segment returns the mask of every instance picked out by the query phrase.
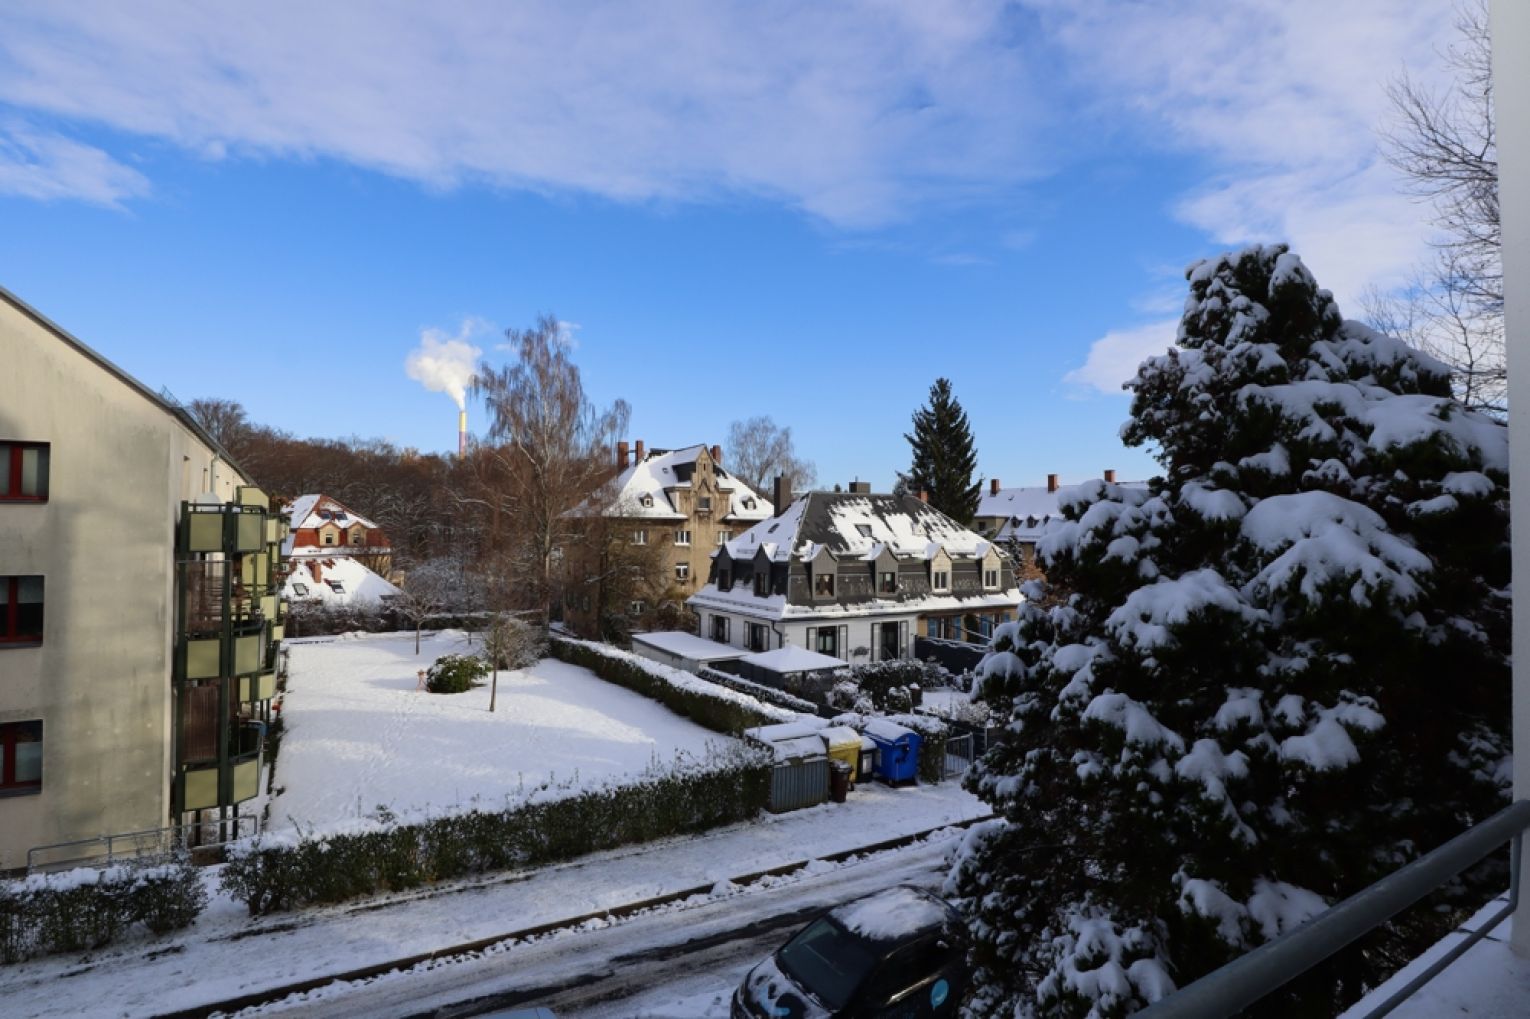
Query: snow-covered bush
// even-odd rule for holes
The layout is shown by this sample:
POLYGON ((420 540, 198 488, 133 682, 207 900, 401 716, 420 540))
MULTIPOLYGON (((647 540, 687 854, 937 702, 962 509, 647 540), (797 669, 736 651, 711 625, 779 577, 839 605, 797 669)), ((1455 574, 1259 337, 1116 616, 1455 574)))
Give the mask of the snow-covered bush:
POLYGON ((524 669, 533 666, 546 655, 546 634, 543 628, 512 616, 499 616, 491 620, 483 634, 484 654, 491 664, 500 669, 524 669))
POLYGON ((601 678, 653 699, 704 727, 728 735, 737 735, 747 728, 777 722, 795 720, 797 713, 768 704, 748 695, 724 688, 685 672, 606 645, 563 638, 549 640, 548 652, 553 658, 591 670, 601 678))
MULTIPOLYGON (((1145 491, 1095 481, 1069 502, 1037 543, 1048 586, 1031 584, 1018 621, 1001 627, 981 668, 980 693, 1006 718, 1010 738, 989 750, 965 781, 1011 823, 988 834, 959 862, 952 880, 974 929, 975 1015, 1121 1016, 1276 936, 1479 821, 1504 804, 1509 750, 1507 430, 1455 403, 1443 365, 1342 316, 1297 257, 1281 246, 1253 248, 1195 264, 1176 349, 1141 365, 1125 440, 1154 447, 1166 473, 1145 491)), ((1268 1002, 1272 1014, 1328 1014, 1381 976, 1386 960, 1411 947, 1399 926, 1352 954, 1268 1002)))
POLYGON ((140 923, 156 934, 190 926, 208 899, 197 869, 184 859, 160 866, 118 865, 102 868, 82 868, 56 874, 36 875, 21 880, 0 882, 0 963, 10 963, 45 954, 98 948, 111 943, 140 923))
POLYGON ((843 673, 829 693, 829 702, 832 707, 845 710, 887 712, 908 712, 921 705, 923 685, 943 685, 946 673, 938 664, 911 659, 892 659, 878 662, 855 665, 843 673))
POLYGON ((773 757, 766 751, 731 742, 701 760, 681 754, 670 765, 654 765, 641 775, 582 789, 569 784, 539 786, 522 804, 500 811, 479 809, 401 818, 381 809, 371 818, 316 832, 266 833, 232 845, 221 879, 222 887, 256 914, 351 898, 481 872, 549 863, 616 846, 693 833, 752 818, 766 806, 773 757))
POLYGON ((489 662, 475 655, 448 654, 439 657, 426 671, 426 688, 430 693, 447 694, 461 693, 471 689, 490 672, 489 662))

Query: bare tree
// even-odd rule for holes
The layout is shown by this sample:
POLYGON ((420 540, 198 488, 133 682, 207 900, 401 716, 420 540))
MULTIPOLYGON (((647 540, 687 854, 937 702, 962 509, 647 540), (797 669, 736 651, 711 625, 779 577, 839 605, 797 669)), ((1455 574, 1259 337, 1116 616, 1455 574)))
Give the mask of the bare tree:
POLYGON ((1500 413, 1506 412, 1507 378, 1504 348, 1500 215, 1489 21, 1486 0, 1465 0, 1457 9, 1457 41, 1443 55, 1456 76, 1453 87, 1440 94, 1405 74, 1388 88, 1397 121, 1382 136, 1388 160, 1402 175, 1410 192, 1433 206, 1441 235, 1433 262, 1418 273, 1412 286, 1392 296, 1371 293, 1363 303, 1373 326, 1399 328, 1399 335, 1449 364, 1457 373, 1457 392, 1468 406, 1500 413))
POLYGON ((493 455, 500 458, 514 496, 529 600, 539 608, 544 626, 550 617, 555 583, 556 557, 571 535, 569 512, 611 476, 610 448, 627 427, 630 412, 626 402, 618 400, 606 410, 597 410, 584 393, 579 371, 571 359, 569 344, 555 317, 545 314, 531 329, 506 331, 516 360, 498 369, 483 365, 474 380, 473 391, 484 398, 492 417, 489 438, 499 444, 493 455))
POLYGON ((730 423, 725 461, 726 469, 760 494, 770 497, 769 484, 778 473, 787 477, 796 491, 806 491, 816 483, 816 469, 813 463, 798 456, 794 449, 790 427, 780 428, 768 415, 730 423))
POLYGON ((511 615, 497 612, 492 618, 484 636, 484 653, 488 658, 492 672, 489 712, 496 710, 498 673, 501 668, 512 670, 528 668, 545 656, 546 638, 543 630, 511 615))
POLYGON ((407 573, 400 588, 400 594, 393 598, 391 604, 399 613, 414 624, 416 629, 415 653, 420 654, 423 622, 447 608, 461 604, 463 583, 462 564, 454 558, 439 558, 421 564, 407 573))

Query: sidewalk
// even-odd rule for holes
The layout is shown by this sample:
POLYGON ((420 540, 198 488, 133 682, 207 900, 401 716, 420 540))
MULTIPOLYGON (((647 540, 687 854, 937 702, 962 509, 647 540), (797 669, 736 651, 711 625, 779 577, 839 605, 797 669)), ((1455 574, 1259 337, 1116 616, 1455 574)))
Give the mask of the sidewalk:
POLYGON ((346 904, 252 919, 239 903, 217 896, 193 928, 162 938, 145 938, 88 955, 45 958, 0 969, 0 998, 7 1014, 34 1016, 142 1016, 171 1012, 602 910, 838 852, 984 815, 987 807, 952 782, 896 790, 862 785, 845 805, 827 804, 693 837, 622 848, 531 872, 504 873, 346 904))

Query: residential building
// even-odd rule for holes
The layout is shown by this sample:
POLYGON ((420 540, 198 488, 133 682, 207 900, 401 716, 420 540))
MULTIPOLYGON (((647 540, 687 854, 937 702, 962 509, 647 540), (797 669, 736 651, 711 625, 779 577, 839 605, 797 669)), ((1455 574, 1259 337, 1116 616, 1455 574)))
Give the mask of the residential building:
POLYGON ((972 641, 986 640, 997 624, 1013 617, 1020 601, 1010 557, 993 541, 984 538, 914 497, 870 493, 868 484, 856 481, 846 493, 814 491, 794 499, 780 478, 775 501, 783 510, 717 549, 706 585, 688 601, 699 617, 702 637, 759 652, 792 645, 853 663, 911 656, 916 636, 972 641))
POLYGON ((391 568, 392 547, 389 538, 377 524, 355 512, 332 497, 317 493, 298 496, 284 511, 289 523, 290 534, 283 544, 283 555, 290 557, 321 555, 328 557, 345 556, 359 558, 369 569, 386 576, 391 568))
MULTIPOLYGON (((175 824, 210 810, 226 818, 259 791, 265 720, 276 685, 276 652, 284 618, 276 592, 283 525, 263 495, 182 407, 144 386, 14 296, 0 289, 0 360, 8 373, 0 404, 0 872, 27 867, 29 850, 175 824)), ((59 849, 46 862, 103 851, 100 843, 59 849)))
POLYGON ((650 449, 639 439, 633 448, 625 441, 617 444, 614 478, 595 499, 576 510, 574 515, 603 517, 605 541, 583 542, 568 550, 564 621, 577 632, 595 637, 601 631, 600 605, 614 602, 599 589, 609 582, 600 560, 611 552, 624 552, 629 567, 644 573, 637 584, 624 583, 621 604, 631 625, 643 625, 667 603, 682 614, 685 599, 705 582, 714 549, 771 515, 774 505, 724 469, 720 446, 693 445, 679 449, 650 449))
POLYGON ((331 608, 377 608, 401 593, 399 588, 369 568, 357 558, 337 554, 333 555, 306 555, 291 559, 281 593, 289 604, 309 603, 331 608))
MULTIPOLYGON (((1048 474, 1046 486, 1002 488, 998 479, 991 479, 988 490, 981 498, 971 527, 982 536, 993 539, 1011 553, 1020 579, 1027 580, 1040 575, 1035 563, 1036 543, 1048 521, 1063 517, 1062 504, 1065 499, 1080 491, 1082 484, 1060 485, 1058 474, 1048 474)), ((1114 470, 1104 470, 1102 480, 1108 484, 1117 484, 1114 470)), ((1146 487, 1147 482, 1119 482, 1126 487, 1146 487)))

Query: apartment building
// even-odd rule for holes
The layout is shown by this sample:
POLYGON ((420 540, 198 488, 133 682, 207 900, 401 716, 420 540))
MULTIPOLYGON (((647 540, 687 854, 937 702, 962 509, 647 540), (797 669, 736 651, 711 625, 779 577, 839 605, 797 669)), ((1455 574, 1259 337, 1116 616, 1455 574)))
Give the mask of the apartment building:
MULTIPOLYGON (((284 526, 256 487, 177 403, 147 388, 10 293, 0 289, 0 359, 8 375, 0 396, 0 873, 27 867, 29 850, 174 825, 196 817, 230 816, 259 790, 264 730, 276 684, 276 648, 282 634, 281 606, 276 595, 284 526)), ((87 841, 83 846, 42 851, 47 862, 91 855, 105 846, 87 841)))

